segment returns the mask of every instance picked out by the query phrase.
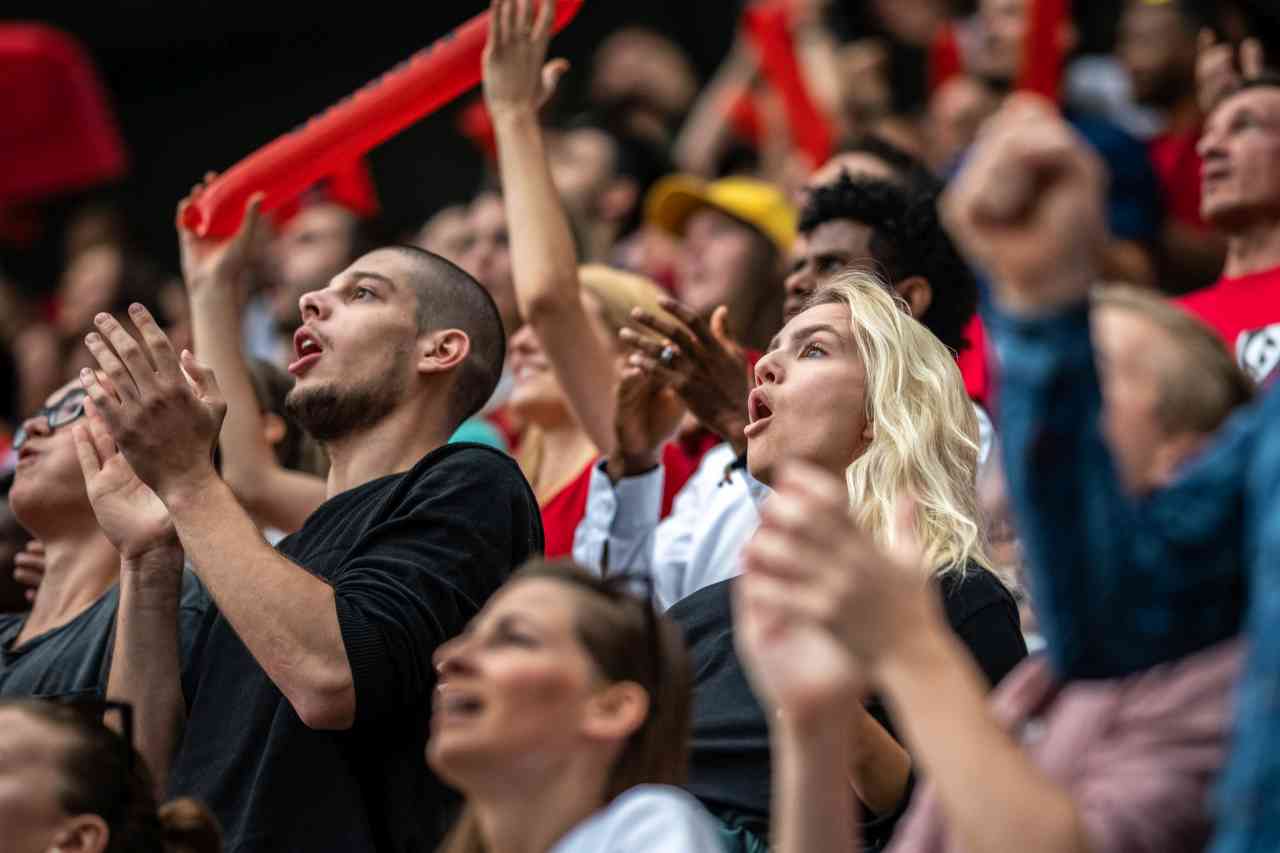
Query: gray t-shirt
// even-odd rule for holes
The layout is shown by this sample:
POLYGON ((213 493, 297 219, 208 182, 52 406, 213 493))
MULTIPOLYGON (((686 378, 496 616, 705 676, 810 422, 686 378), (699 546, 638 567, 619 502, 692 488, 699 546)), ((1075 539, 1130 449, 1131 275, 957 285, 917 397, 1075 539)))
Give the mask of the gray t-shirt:
MULTIPOLYGON (((27 618, 27 613, 0 615, 0 697, 69 698, 79 697, 104 698, 108 681, 119 594, 119 585, 113 585, 101 597, 70 622, 32 638, 15 648, 14 643, 27 618)), ((189 657, 187 652, 199 620, 209 606, 208 593, 190 571, 184 573, 179 616, 179 655, 184 666, 189 657)))
POLYGON ((662 785, 641 785, 630 789, 617 797, 604 809, 577 825, 554 846, 550 853, 710 853, 720 853, 723 849, 717 830, 717 823, 695 798, 681 789, 662 785))

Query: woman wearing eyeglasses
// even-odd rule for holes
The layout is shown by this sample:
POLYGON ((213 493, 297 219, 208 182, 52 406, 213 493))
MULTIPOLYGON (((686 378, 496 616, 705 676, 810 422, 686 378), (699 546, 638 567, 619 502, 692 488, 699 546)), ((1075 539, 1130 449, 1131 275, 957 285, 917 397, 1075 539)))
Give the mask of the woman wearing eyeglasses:
MULTIPOLYGON (((122 557, 101 529, 90 504, 72 433, 75 424, 85 416, 85 393, 76 380, 52 393, 41 410, 25 420, 15 437, 18 461, 9 497, 10 508, 20 524, 44 544, 45 572, 29 613, 0 615, 0 697, 103 697, 110 668, 113 628, 119 596, 118 582, 122 557)), ((182 616, 185 624, 194 624, 208 604, 193 576, 184 579, 182 616)), ((141 523, 141 515, 130 518, 131 523, 141 523)))
POLYGON ((440 647, 435 660, 439 678, 426 757, 432 769, 466 796, 463 814, 442 848, 443 853, 626 853, 648 851, 719 853, 713 819, 680 787, 687 773, 690 690, 688 661, 678 630, 643 598, 628 593, 618 582, 603 581, 568 563, 536 563, 520 571, 494 595, 461 636, 440 647))
POLYGON ((0 849, 8 853, 48 853, 55 850, 82 853, 218 853, 221 849, 220 830, 214 818, 202 807, 190 800, 178 800, 157 809, 149 771, 129 742, 102 723, 104 709, 115 703, 58 704, 33 700, 0 700, 0 849))

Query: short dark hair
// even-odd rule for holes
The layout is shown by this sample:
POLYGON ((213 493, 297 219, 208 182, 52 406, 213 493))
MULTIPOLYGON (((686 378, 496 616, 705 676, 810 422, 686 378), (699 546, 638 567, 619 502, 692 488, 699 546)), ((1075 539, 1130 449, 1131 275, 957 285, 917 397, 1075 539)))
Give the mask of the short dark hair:
POLYGON ((894 172, 898 183, 912 189, 930 189, 940 193, 942 184, 925 161, 915 155, 875 133, 866 133, 842 144, 837 154, 860 153, 879 159, 894 172))
POLYGON ((800 218, 799 232, 806 235, 824 223, 835 220, 849 220, 868 226, 872 232, 869 248, 873 259, 894 284, 916 275, 929 281, 933 296, 929 309, 918 319, 948 347, 957 352, 968 348, 965 330, 977 308, 978 296, 976 279, 957 251, 938 218, 936 189, 922 187, 913 188, 882 179, 864 178, 852 179, 845 171, 836 182, 813 189, 800 218))
POLYGON ((501 377, 506 351, 506 335, 498 308, 488 291, 466 272, 445 258, 416 246, 392 245, 387 248, 413 260, 423 273, 412 280, 417 297, 416 321, 420 333, 455 327, 466 333, 470 342, 470 353, 458 369, 452 392, 450 410, 454 426, 459 425, 479 411, 493 394, 501 377))

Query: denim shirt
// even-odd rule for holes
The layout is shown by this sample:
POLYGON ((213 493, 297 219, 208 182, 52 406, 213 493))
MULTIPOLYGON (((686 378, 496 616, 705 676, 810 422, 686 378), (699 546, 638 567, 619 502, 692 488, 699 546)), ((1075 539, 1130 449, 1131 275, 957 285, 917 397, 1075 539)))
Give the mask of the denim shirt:
POLYGON ((1086 307, 1081 308, 1037 320, 1014 319, 989 308, 985 318, 1001 362, 999 424, 1011 500, 1026 554, 1033 593, 1052 664, 1062 678, 1119 677, 1182 657, 1233 635, 1248 625, 1249 652, 1237 694, 1237 716, 1231 756, 1215 797, 1218 822, 1214 853, 1280 850, 1280 627, 1280 579, 1275 579, 1280 554, 1280 394, 1272 392, 1228 421, 1209 448, 1186 466, 1173 485, 1138 501, 1124 494, 1100 430, 1101 396, 1095 371, 1086 307))

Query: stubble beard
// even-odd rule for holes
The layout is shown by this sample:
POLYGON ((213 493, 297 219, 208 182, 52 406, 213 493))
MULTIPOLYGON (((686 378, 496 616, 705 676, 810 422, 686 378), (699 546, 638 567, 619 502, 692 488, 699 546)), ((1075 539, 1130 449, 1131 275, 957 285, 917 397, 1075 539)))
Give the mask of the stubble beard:
POLYGON ((288 394, 285 402, 286 412, 314 438, 321 443, 330 443, 371 428, 388 416, 396 407, 403 395, 401 378, 393 374, 380 383, 369 383, 361 387, 339 390, 332 383, 312 388, 294 388, 288 394))

